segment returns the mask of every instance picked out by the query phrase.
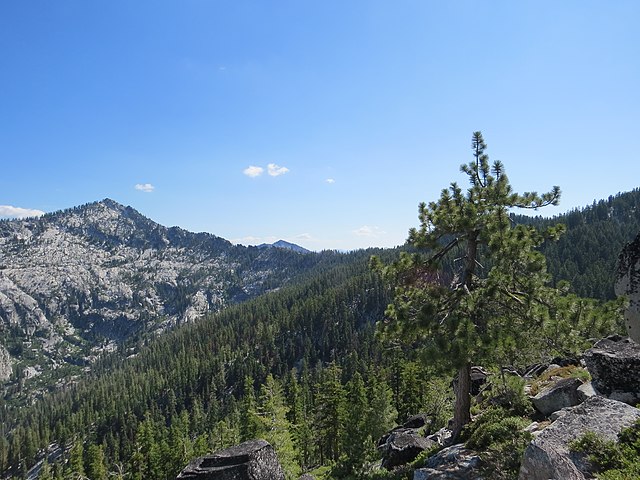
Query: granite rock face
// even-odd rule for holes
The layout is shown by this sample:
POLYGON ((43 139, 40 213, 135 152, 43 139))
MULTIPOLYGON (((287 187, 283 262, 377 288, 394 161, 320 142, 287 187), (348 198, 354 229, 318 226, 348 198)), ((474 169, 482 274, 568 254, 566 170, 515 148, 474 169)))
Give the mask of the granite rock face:
POLYGON ((615 291, 617 295, 626 295, 629 300, 629 306, 625 313, 625 318, 627 326, 628 334, 635 342, 640 342, 640 233, 634 241, 624 247, 619 256, 617 277, 615 287, 615 291))
POLYGON ((601 340, 583 354, 583 360, 592 377, 592 385, 598 393, 614 398, 623 399, 628 403, 635 403, 635 399, 640 399, 640 345, 629 338, 624 338, 613 336, 601 340))
POLYGON ((519 480, 583 480, 587 478, 592 478, 589 464, 585 460, 583 456, 569 451, 568 444, 588 431, 593 432, 609 440, 617 440, 617 436, 620 431, 632 425, 640 416, 640 410, 624 403, 598 396, 594 396, 577 406, 561 410, 562 414, 549 426, 540 432, 525 450, 519 476, 519 480))
POLYGON ((224 450, 219 451, 213 454, 195 459, 178 475, 176 480, 192 479, 197 480, 284 480, 285 476, 279 463, 275 452, 270 444, 264 440, 252 440, 224 450))
MULTIPOLYGON (((192 233, 177 227, 167 228, 147 218, 135 210, 108 199, 100 201, 35 218, 0 221, 0 328, 14 336, 11 343, 22 344, 37 355, 41 367, 54 369, 66 363, 89 365, 101 352, 116 348, 116 343, 138 333, 159 333, 178 324, 192 322, 207 314, 278 287, 304 268, 313 266, 316 257, 278 248, 261 249, 237 245, 209 233, 192 233), (75 346, 84 343, 94 347, 88 356, 75 346)), ((10 351, 17 363, 21 354, 10 351)))
POLYGON ((554 412, 563 408, 578 405, 581 401, 578 393, 578 389, 582 384, 581 380, 574 378, 565 378, 558 381, 546 387, 535 396, 531 400, 535 408, 544 415, 547 416, 554 412))
POLYGON ((8 351, 6 350, 4 346, 0 345, 0 381, 4 381, 10 378, 12 371, 12 363, 11 358, 8 351))

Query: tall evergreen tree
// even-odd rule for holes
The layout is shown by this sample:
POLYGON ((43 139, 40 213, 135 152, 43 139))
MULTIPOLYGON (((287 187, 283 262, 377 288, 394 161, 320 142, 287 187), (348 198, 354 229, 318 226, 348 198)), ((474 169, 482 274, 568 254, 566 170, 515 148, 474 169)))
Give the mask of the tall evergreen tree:
POLYGON ((403 254, 398 262, 386 267, 373 261, 396 284, 394 301, 387 309, 387 331, 400 331, 432 350, 433 354, 447 359, 458 371, 454 417, 453 437, 457 438, 464 425, 470 421, 470 380, 471 362, 490 358, 497 346, 514 352, 530 340, 532 330, 544 323, 548 315, 549 300, 553 293, 549 287, 544 256, 536 250, 546 237, 556 237, 562 228, 550 227, 543 236, 532 227, 512 224, 508 213, 515 207, 536 209, 548 205, 556 205, 560 196, 559 186, 542 195, 532 192, 518 194, 513 192, 502 163, 498 161, 491 166, 485 153, 486 145, 480 132, 474 132, 472 139, 473 161, 460 168, 469 177, 470 186, 465 193, 455 182, 442 191, 439 200, 419 205, 420 228, 410 229, 408 243, 417 251, 403 254))
POLYGON ((69 453, 69 465, 65 477, 72 480, 82 479, 85 478, 84 461, 84 448, 82 439, 77 439, 74 443, 69 453))
POLYGON ((317 386, 317 391, 315 404, 316 408, 315 424, 321 463, 338 461, 341 452, 341 441, 344 431, 346 412, 346 402, 345 391, 341 381, 341 369, 337 364, 331 363, 322 373, 321 381, 317 386))
POLYGON ((107 480, 107 470, 105 464, 104 452, 102 446, 92 444, 87 448, 86 459, 86 470, 88 478, 92 480, 107 480))
POLYGON ((299 468, 295 459, 295 452, 291 434, 292 427, 287 418, 288 409, 285 403, 282 388, 270 373, 261 388, 260 392, 257 416, 258 424, 258 435, 268 441, 273 447, 288 478, 296 478, 299 473, 299 468))
POLYGON ((346 398, 348 406, 345 417, 345 428, 343 433, 342 444, 343 453, 340 458, 338 471, 344 476, 353 476, 360 477, 363 466, 373 449, 373 440, 368 429, 368 421, 369 404, 363 379, 358 371, 346 385, 346 398))

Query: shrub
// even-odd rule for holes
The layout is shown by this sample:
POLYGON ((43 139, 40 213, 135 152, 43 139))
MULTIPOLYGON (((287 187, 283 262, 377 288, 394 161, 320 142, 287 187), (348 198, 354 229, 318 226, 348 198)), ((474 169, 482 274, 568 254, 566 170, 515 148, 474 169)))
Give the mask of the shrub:
POLYGON ((504 479, 517 477, 523 452, 533 436, 523 430, 529 422, 524 418, 510 415, 508 411, 499 407, 492 407, 486 411, 465 430, 466 446, 471 449, 478 451, 484 463, 483 469, 489 479, 504 479))
POLYGON ((618 442, 605 439, 592 432, 588 432, 575 441, 570 443, 569 447, 571 451, 585 454, 592 465, 600 480, 625 480, 635 478, 640 478, 640 419, 635 424, 619 433, 618 442))

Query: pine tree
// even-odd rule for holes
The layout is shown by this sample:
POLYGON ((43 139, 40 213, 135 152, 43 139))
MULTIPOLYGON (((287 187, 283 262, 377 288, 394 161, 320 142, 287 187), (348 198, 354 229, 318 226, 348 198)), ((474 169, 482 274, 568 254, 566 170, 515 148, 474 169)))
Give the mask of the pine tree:
POLYGON ((338 461, 341 452, 341 441, 344 431, 346 411, 346 404, 345 391, 341 381, 341 369, 333 362, 322 373, 322 379, 318 385, 315 403, 316 409, 315 425, 318 442, 321 463, 338 461))
POLYGON ((42 466, 40 472, 38 476, 38 480, 52 480, 54 479, 52 469, 46 458, 45 458, 42 464, 42 466))
POLYGON ((67 473, 64 477, 74 480, 82 478, 85 478, 84 461, 84 448, 82 439, 77 439, 74 443, 70 451, 69 456, 69 464, 67 473))
POLYGON ((86 468, 87 476, 92 480, 107 480, 107 470, 105 464, 104 452, 102 446, 95 445, 91 444, 87 449, 86 458, 86 468))
POLYGON ((455 182, 442 191, 439 200, 419 205, 420 228, 410 229, 408 242, 416 252, 403 254, 398 262, 386 267, 374 259, 374 265, 396 284, 394 301, 387 309, 385 330, 389 333, 397 332, 431 350, 433 355, 447 360, 458 370, 454 416, 453 437, 457 438, 465 424, 470 421, 470 380, 471 362, 493 358, 498 348, 505 354, 512 354, 530 341, 532 331, 543 324, 548 315, 548 304, 553 293, 549 287, 544 256, 536 250, 546 237, 556 237, 562 229, 552 226, 543 235, 530 226, 512 224, 508 213, 515 207, 534 208, 557 204, 560 194, 559 186, 542 195, 532 192, 518 194, 513 192, 502 163, 498 161, 491 167, 485 151, 486 145, 480 132, 474 132, 472 142, 474 160, 460 168, 469 178, 470 186, 465 193, 455 182))
POLYGON ((342 439, 342 447, 343 453, 340 458, 338 469, 340 476, 355 476, 359 477, 368 456, 373 451, 373 440, 370 433, 367 429, 369 408, 364 382, 359 372, 356 372, 346 386, 346 398, 348 407, 345 417, 345 426, 342 439))
POLYGON ((246 376, 244 380, 244 389, 241 404, 241 415, 240 432, 241 440, 244 441, 251 440, 257 438, 258 425, 256 417, 256 413, 257 409, 253 378, 246 376))
POLYGON ((281 385, 269 374, 260 390, 259 402, 257 416, 258 426, 258 434, 272 445, 288 478, 296 478, 299 473, 299 467, 296 462, 296 454, 291 435, 292 426, 287 419, 288 409, 285 404, 281 385))
POLYGON ((370 379, 368 383, 369 407, 367 414, 367 419, 366 430, 374 441, 378 441, 383 435, 395 426, 395 420, 398 414, 393 404, 393 394, 390 388, 384 380, 384 378, 378 376, 376 371, 370 372, 370 379))

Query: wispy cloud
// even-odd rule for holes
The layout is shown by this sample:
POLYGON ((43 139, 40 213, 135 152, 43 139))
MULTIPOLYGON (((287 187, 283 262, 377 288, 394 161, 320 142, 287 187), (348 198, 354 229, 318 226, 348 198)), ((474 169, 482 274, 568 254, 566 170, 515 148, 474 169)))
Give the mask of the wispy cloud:
POLYGON ((243 170, 243 174, 249 177, 254 178, 260 176, 264 171, 265 170, 261 167, 252 165, 248 167, 243 170))
POLYGON ((386 234, 387 233, 380 228, 381 227, 364 225, 352 231, 353 234, 360 237, 369 237, 376 238, 386 234))
POLYGON ((146 193, 150 193, 154 191, 155 188, 156 187, 149 183, 147 183, 141 184, 139 183, 134 186, 135 190, 141 191, 146 193))
POLYGON ((0 205, 0 218, 14 218, 19 219, 31 217, 37 217, 43 215, 45 212, 35 209, 30 209, 18 207, 7 205, 0 205))
POLYGON ((267 167, 269 176, 279 176, 287 173, 289 170, 288 168, 281 166, 279 166, 273 163, 269 163, 267 167))
POLYGON ((295 236, 295 238, 296 240, 313 241, 314 239, 312 235, 308 233, 302 233, 295 236))
POLYGON ((328 178, 324 181, 329 184, 333 184, 335 183, 335 179, 331 178, 328 178))

